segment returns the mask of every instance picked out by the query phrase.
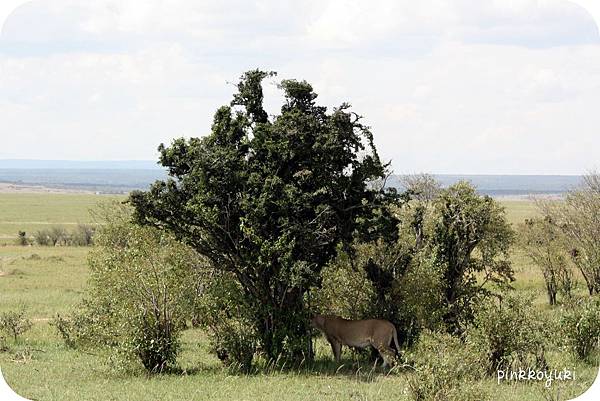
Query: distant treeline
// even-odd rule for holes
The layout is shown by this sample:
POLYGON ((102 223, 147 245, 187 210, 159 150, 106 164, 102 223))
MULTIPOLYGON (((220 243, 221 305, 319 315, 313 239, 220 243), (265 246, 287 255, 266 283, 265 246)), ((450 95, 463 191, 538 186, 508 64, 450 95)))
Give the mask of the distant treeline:
POLYGON ((79 224, 72 230, 68 230, 61 226, 53 226, 49 228, 35 231, 32 236, 28 236, 25 231, 19 231, 17 241, 18 244, 24 246, 35 244, 42 246, 88 246, 93 245, 93 238, 95 231, 95 227, 88 224, 79 224))

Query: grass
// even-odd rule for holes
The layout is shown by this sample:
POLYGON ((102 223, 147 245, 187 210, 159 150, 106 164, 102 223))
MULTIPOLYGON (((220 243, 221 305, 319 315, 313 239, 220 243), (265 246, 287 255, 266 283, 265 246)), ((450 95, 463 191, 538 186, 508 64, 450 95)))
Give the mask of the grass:
POLYGON ((512 224, 516 225, 523 222, 526 218, 530 218, 534 217, 539 216, 539 213, 534 202, 530 200, 526 199, 520 199, 512 200, 502 199, 498 201, 505 209, 507 216, 508 221, 512 224))
MULTIPOLYGON (((191 329, 184 332, 179 364, 183 373, 148 377, 144 372, 123 373, 112 368, 104 356, 67 349, 49 322, 58 313, 64 314, 73 309, 81 299, 88 275, 86 260, 89 248, 20 246, 12 245, 0 246, 0 313, 25 305, 34 326, 16 342, 8 338, 0 349, 0 366, 7 382, 21 395, 34 400, 257 400, 409 400, 407 379, 411 373, 406 370, 387 374, 356 358, 347 350, 344 355, 344 366, 340 368, 332 362, 329 348, 321 338, 318 342, 316 363, 311 367, 293 371, 269 369, 247 375, 237 374, 225 369, 210 351, 206 337, 201 330, 191 329)), ((17 194, 0 194, 0 234, 15 236, 18 230, 29 230, 41 221, 47 225, 92 221, 87 210, 105 197, 93 195, 17 194)), ((597 367, 575 360, 562 349, 549 351, 548 358, 552 367, 574 369, 576 377, 574 381, 554 384, 550 390, 554 398, 559 390, 561 399, 570 399, 585 391, 596 376, 597 367)), ((547 400, 543 383, 498 383, 491 378, 474 384, 490 393, 493 400, 547 400)), ((547 309, 541 276, 522 254, 514 253, 513 258, 517 272, 516 289, 536 293, 538 305, 547 309)), ((502 201, 513 224, 535 214, 534 206, 529 201, 502 201)))
POLYGON ((124 196, 110 195, 70 194, 54 193, 50 194, 28 193, 0 193, 0 243, 13 243, 17 236, 19 231, 24 231, 30 236, 37 230, 47 228, 54 225, 61 226, 71 229, 79 223, 91 223, 93 218, 88 211, 99 203, 110 199, 124 199, 124 196))

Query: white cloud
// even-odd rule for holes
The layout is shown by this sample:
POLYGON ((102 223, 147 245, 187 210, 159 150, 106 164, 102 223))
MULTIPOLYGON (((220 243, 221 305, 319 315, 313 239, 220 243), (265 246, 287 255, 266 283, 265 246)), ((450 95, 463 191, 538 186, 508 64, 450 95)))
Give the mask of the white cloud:
MULTIPOLYGON (((399 171, 417 171, 479 173, 579 173, 597 164, 592 149, 600 148, 600 117, 595 110, 600 94, 600 58, 597 28, 587 13, 567 1, 428 0, 424 1, 314 1, 295 2, 257 1, 194 2, 181 0, 80 2, 73 0, 36 0, 15 11, 4 26, 0 38, 0 118, 3 122, 0 158, 154 159, 157 143, 179 136, 202 135, 209 130, 215 108, 228 102, 235 88, 229 84, 247 69, 258 67, 280 71, 280 78, 308 79, 320 95, 320 101, 330 107, 349 100, 372 127, 381 153, 399 171)), ((268 110, 275 113, 278 102, 269 99, 268 110)), ((275 86, 267 84, 266 96, 275 95, 275 86)))

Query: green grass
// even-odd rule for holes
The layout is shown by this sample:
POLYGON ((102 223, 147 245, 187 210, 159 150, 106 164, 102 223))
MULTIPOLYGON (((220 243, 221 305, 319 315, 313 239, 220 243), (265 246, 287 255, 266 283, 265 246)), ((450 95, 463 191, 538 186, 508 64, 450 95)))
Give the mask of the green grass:
POLYGON ((517 225, 523 222, 526 218, 530 218, 534 217, 539 216, 539 213, 534 202, 530 200, 525 199, 511 200, 506 200, 502 199, 498 202, 505 207, 508 221, 512 224, 517 225))
POLYGON ((29 235, 40 229, 47 228, 54 225, 72 228, 79 223, 89 223, 93 221, 89 211, 99 203, 112 199, 124 199, 124 196, 110 195, 73 194, 7 193, 0 193, 0 243, 12 243, 17 236, 19 231, 24 231, 29 235))
MULTIPOLYGON (((142 372, 122 373, 112 368, 104 356, 67 349, 49 322, 58 313, 64 314, 76 306, 81 299, 88 275, 86 260, 89 248, 73 247, 0 246, 0 313, 25 305, 35 325, 16 342, 5 340, 5 350, 0 351, 0 366, 7 381, 19 394, 34 400, 258 400, 409 400, 407 381, 411 374, 408 370, 388 374, 375 369, 346 350, 341 369, 332 362, 330 351, 322 339, 318 341, 317 360, 313 367, 292 371, 268 370, 249 375, 236 374, 225 369, 209 351, 208 339, 200 329, 188 329, 183 334, 182 351, 178 360, 183 373, 148 377, 142 372)), ((88 209, 107 197, 91 195, 17 194, 0 194, 0 234, 15 235, 17 230, 36 226, 30 222, 60 224, 90 221, 88 209)), ((575 369, 576 381, 555 384, 551 389, 554 395, 560 388, 560 399, 571 399, 587 389, 596 375, 597 367, 575 360, 561 349, 549 351, 548 358, 551 366, 575 369)), ((544 400, 543 383, 498 384, 491 378, 474 384, 490 393, 493 400, 544 400)), ((530 291, 537 296, 536 303, 550 312, 546 304, 541 274, 518 252, 513 255, 517 276, 515 287, 521 291, 530 291)), ((535 214, 534 206, 528 201, 503 201, 511 222, 516 223, 535 214)))

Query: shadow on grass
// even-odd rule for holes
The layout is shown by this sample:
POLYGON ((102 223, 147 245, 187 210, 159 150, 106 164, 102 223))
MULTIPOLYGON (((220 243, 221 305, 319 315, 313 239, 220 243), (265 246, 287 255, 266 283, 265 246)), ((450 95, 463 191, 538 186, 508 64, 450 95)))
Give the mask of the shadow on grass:
POLYGON ((280 375, 304 377, 343 377, 362 382, 372 382, 381 377, 401 374, 410 370, 409 366, 399 363, 392 368, 383 368, 381 359, 371 360, 364 357, 346 356, 338 363, 328 357, 321 357, 309 362, 302 361, 298 364, 289 364, 281 360, 269 361, 259 357, 249 370, 244 370, 239 366, 233 365, 227 366, 215 364, 211 364, 188 367, 173 367, 161 374, 174 375, 190 375, 207 374, 235 376, 275 376, 280 375))

